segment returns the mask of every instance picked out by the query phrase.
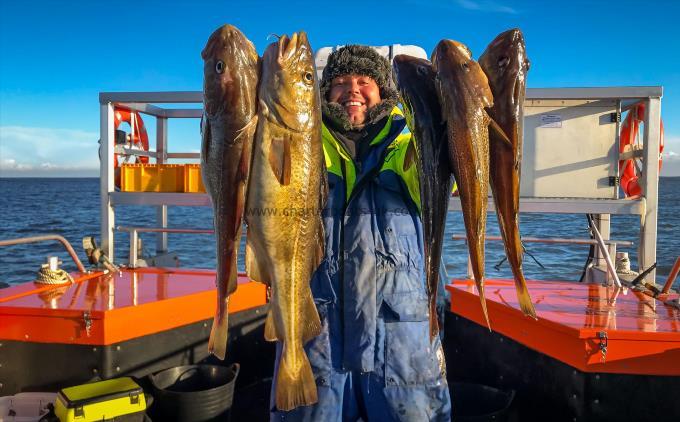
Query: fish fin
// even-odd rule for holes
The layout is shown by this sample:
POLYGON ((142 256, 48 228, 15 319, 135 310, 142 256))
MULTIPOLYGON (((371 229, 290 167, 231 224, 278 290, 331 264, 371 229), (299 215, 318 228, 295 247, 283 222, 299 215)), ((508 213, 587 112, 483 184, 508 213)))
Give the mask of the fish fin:
POLYGON ((406 152, 404 157, 403 166, 403 171, 406 172, 416 163, 417 153, 415 146, 415 139, 412 139, 412 141, 408 143, 406 152))
POLYGON ((307 294, 303 294, 303 298, 300 305, 300 312, 302 324, 302 344, 306 344, 307 342, 321 333, 321 324, 318 312, 309 289, 307 294))
POLYGON ((491 332, 490 320, 489 319, 485 296, 484 292, 484 288, 483 277, 481 282, 477 282, 477 280, 475 280, 478 290, 482 308, 483 313, 486 323, 487 326, 490 332, 491 332))
POLYGON ((430 308, 429 313, 430 313, 429 317, 430 321, 430 342, 439 334, 439 327, 437 311, 436 306, 436 293, 430 298, 429 303, 430 308))
MULTIPOLYGON (((225 272, 227 272, 226 289, 227 295, 230 295, 236 291, 238 284, 238 265, 237 261, 238 257, 238 241, 232 242, 226 242, 228 243, 225 249, 229 251, 226 256, 227 258, 225 263, 227 267, 225 272)), ((224 267, 220 268, 223 272, 224 267)), ((219 278, 217 283, 220 283, 219 278)), ((240 236, 240 230, 239 232, 239 238, 240 236)))
POLYGON ((291 161, 290 140, 287 136, 282 138, 272 138, 269 153, 269 162, 272 170, 281 185, 286 185, 290 184, 291 170, 291 161))
POLYGON ((200 124, 200 131, 202 136, 201 155, 204 161, 207 159, 211 138, 210 140, 211 133, 210 126, 207 116, 203 113, 200 124))
POLYGON ((317 220, 317 232, 315 256, 315 262, 314 271, 319 266, 323 259, 325 254, 325 234, 323 222, 322 213, 326 206, 329 194, 329 190, 327 176, 327 171, 325 161, 325 159, 322 159, 322 165, 319 203, 317 212, 319 217, 317 220))
POLYGON ((240 136, 246 136, 246 137, 250 136, 252 132, 256 129, 258 120, 258 116, 254 115, 246 125, 242 128, 236 131, 237 135, 234 139, 234 143, 239 140, 240 136))
POLYGON ((273 315, 273 311, 270 309, 268 313, 265 321, 265 325, 264 336, 266 341, 272 342, 280 340, 280 336, 277 335, 276 328, 273 315))
POLYGON ((211 185, 212 184, 210 178, 204 176, 208 166, 204 165, 208 162, 208 157, 210 149, 211 135, 211 130, 207 115, 204 113, 201 119, 200 131, 202 136, 201 149, 201 161, 203 165, 201 173, 202 178, 207 191, 211 192, 212 188, 211 185))
POLYGON ((322 161, 322 173, 320 189, 319 207, 318 211, 320 215, 323 210, 326 206, 329 195, 329 188, 328 183, 327 170, 325 160, 324 158, 322 161))
POLYGON ((246 198, 246 191, 247 185, 245 180, 241 180, 236 182, 237 183, 236 190, 236 202, 234 208, 234 212, 235 214, 233 224, 234 241, 239 243, 241 236, 243 224, 243 220, 246 198))
POLYGON ((317 223, 317 231, 315 249, 315 255, 314 266, 313 271, 315 271, 324 259, 325 253, 325 234, 324 229, 323 222, 320 218, 317 223))
POLYGON ((276 409, 283 411, 289 411, 301 406, 307 406, 318 402, 317 390, 316 384, 310 363, 302 346, 299 342, 284 342, 283 349, 277 372, 275 393, 276 395, 276 409))
MULTIPOLYGON (((233 232, 235 236, 234 240, 238 242, 241 237, 242 227, 245 219, 244 217, 244 213, 246 205, 248 180, 251 160, 251 143, 247 142, 244 142, 236 176, 236 181, 237 185, 236 192, 235 215, 233 232)), ((251 124, 256 118, 255 116, 247 126, 251 125, 249 129, 253 127, 251 124)))
POLYGON ((218 294, 218 308, 215 314, 210 334, 208 346, 209 353, 214 355, 221 360, 225 360, 228 335, 228 303, 229 297, 227 296, 222 303, 218 294))
POLYGON ((537 319, 537 315, 527 288, 526 283, 523 278, 520 280, 515 279, 515 283, 518 300, 522 311, 524 315, 532 317, 533 319, 537 319))
POLYGON ((261 113, 264 117, 268 117, 270 113, 267 105, 261 98, 259 101, 258 113, 261 113))
POLYGON ((246 243, 245 258, 245 267, 247 276, 252 280, 260 282, 271 286, 271 281, 269 277, 269 273, 265 270, 267 268, 258 260, 258 256, 251 242, 247 239, 246 243))
POLYGON ((490 137, 490 140, 496 140, 503 141, 504 144, 510 148, 513 148, 513 144, 512 142, 505 132, 495 120, 489 116, 489 129, 498 135, 498 137, 490 137))

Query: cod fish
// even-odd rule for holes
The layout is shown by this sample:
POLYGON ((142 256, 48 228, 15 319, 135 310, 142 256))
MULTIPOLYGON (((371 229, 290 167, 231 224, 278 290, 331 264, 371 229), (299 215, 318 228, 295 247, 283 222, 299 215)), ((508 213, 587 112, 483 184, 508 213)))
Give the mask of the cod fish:
MULTIPOLYGON (((411 145, 415 147, 416 163, 419 177, 421 214, 424 230, 425 268, 430 309, 430 334, 432 340, 439 332, 437 319, 436 304, 443 239, 449 200, 452 189, 452 180, 449 159, 446 124, 443 119, 435 84, 435 73, 429 61, 406 55, 397 55, 393 61, 393 74, 401 95, 408 126, 415 140, 411 145)), ((408 159, 404 165, 411 165, 408 159)))
POLYGON ((305 33, 299 32, 290 36, 281 36, 277 42, 270 44, 263 55, 259 97, 258 124, 254 146, 251 177, 249 183, 246 217, 248 227, 246 257, 246 269, 250 278, 266 283, 270 290, 270 310, 265 323, 265 338, 269 341, 280 341, 282 348, 275 383, 277 409, 287 411, 302 405, 309 405, 318 402, 315 381, 308 358, 303 348, 304 344, 321 332, 320 319, 311 294, 310 281, 323 256, 324 238, 320 210, 325 203, 326 181, 325 163, 322 149, 319 89, 314 66, 312 51, 305 33))
POLYGON ((432 54, 432 61, 436 74, 435 83, 443 114, 447 126, 450 166, 458 185, 472 269, 478 290, 484 316, 490 330, 490 326, 484 293, 484 255, 489 176, 489 126, 492 125, 503 137, 502 133, 484 109, 493 106, 493 98, 487 78, 478 63, 472 59, 471 52, 464 44, 450 40, 441 40, 432 54))
POLYGON ((201 159, 202 178, 213 205, 217 260, 217 306, 209 340, 209 351, 221 359, 225 358, 228 329, 228 296, 237 289, 237 258, 242 226, 248 175, 257 116, 257 88, 259 68, 259 57, 252 43, 235 26, 225 25, 216 30, 210 37, 202 53, 204 64, 204 112, 201 128, 202 136, 201 159))
POLYGON ((494 99, 494 106, 488 110, 490 115, 510 139, 511 145, 495 141, 498 134, 490 131, 490 179, 500 230, 504 243, 507 258, 513 273, 520 306, 525 315, 537 318, 526 284, 522 269, 523 250, 519 230, 519 197, 523 134, 523 105, 525 97, 526 77, 529 67, 529 61, 526 56, 524 37, 519 29, 512 29, 498 35, 489 45, 479 59, 479 64, 487 76, 494 99))

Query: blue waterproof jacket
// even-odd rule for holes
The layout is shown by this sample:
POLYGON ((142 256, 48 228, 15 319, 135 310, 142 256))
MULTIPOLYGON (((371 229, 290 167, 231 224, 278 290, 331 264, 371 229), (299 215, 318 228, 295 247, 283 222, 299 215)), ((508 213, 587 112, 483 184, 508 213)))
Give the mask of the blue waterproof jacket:
POLYGON ((367 153, 355 162, 327 128, 323 126, 323 146, 328 174, 329 196, 323 215, 325 234, 325 257, 311 280, 311 289, 322 323, 322 333, 305 346, 315 377, 319 393, 319 404, 287 412, 274 412, 273 420, 347 420, 349 399, 361 395, 361 416, 374 420, 450 420, 450 405, 443 354, 439 337, 429 342, 429 309, 423 270, 423 239, 416 165, 403 166, 412 136, 405 129, 405 120, 400 110, 395 108, 383 128, 373 140, 367 153))

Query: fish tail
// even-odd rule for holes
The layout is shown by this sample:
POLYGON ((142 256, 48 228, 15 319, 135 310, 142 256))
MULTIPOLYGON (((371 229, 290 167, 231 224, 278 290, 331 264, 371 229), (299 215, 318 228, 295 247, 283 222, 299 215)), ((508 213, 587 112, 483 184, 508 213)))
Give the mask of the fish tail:
POLYGON ((222 360, 225 359, 228 334, 228 309, 229 295, 236 289, 238 273, 237 272, 237 257, 236 250, 232 247, 231 249, 232 253, 226 261, 228 267, 226 270, 227 275, 224 278, 224 268, 219 268, 220 272, 217 278, 217 305, 209 339, 208 349, 210 353, 222 360))
POLYGON ((287 411, 294 409, 299 406, 307 406, 316 403, 318 400, 316 384, 310 363, 305 353, 301 343, 297 342, 289 348, 289 343, 284 342, 283 351, 278 370, 276 384, 276 406, 278 410, 287 411))
POLYGON ((519 280, 516 276, 515 283, 517 295, 521 310, 527 316, 537 319, 536 312, 529 293, 526 284, 525 280, 522 276, 519 280))
POLYGON ((208 346, 209 352, 217 357, 221 360, 225 360, 228 332, 228 296, 222 301, 218 294, 218 309, 215 315, 209 339, 209 343, 208 346))
MULTIPOLYGON (((522 312, 527 316, 537 319, 536 313, 528 291, 522 268, 522 244, 516 217, 509 224, 504 224, 504 218, 502 218, 502 212, 497 209, 497 212, 499 221, 499 225, 505 246, 506 253, 513 275, 515 283, 517 296, 522 312), (503 228, 509 228, 508 230, 503 228)), ((512 215, 516 216, 517 212, 507 215, 512 215)))
POLYGON ((488 313, 486 302, 484 290, 484 283, 482 278, 481 281, 480 281, 476 283, 478 288, 483 314, 489 331, 491 331, 491 327, 489 318, 488 313))
POLYGON ((278 334, 276 328, 273 313, 273 303, 270 303, 270 309, 268 313, 265 321, 265 325, 264 336, 266 341, 272 342, 282 340, 278 334))

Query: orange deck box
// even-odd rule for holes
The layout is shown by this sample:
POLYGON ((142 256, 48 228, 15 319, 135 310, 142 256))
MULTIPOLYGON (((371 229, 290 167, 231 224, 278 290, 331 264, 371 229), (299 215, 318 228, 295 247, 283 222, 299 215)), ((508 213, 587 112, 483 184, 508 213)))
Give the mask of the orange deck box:
POLYGON ((446 286, 450 296, 450 310, 445 316, 443 341, 449 380, 487 385, 501 390, 514 392, 513 410, 521 421, 677 421, 680 409, 677 393, 680 389, 680 310, 632 289, 573 282, 527 280, 527 287, 536 310, 537 319, 524 315, 520 309, 513 280, 486 279, 484 289, 491 329, 487 328, 475 282, 468 280, 454 280, 446 286))
MULTIPOLYGON (((217 303, 214 271, 172 268, 123 269, 120 273, 72 274, 76 282, 60 286, 24 283, 0 290, 0 396, 12 395, 27 388, 48 391, 97 379, 107 379, 120 376, 141 376, 176 365, 196 363, 208 356, 207 344, 217 303)), ((251 281, 241 273, 236 292, 230 296, 230 327, 264 320, 267 305, 265 284, 251 281)), ((238 342, 231 339, 227 344, 229 354, 238 342)))

